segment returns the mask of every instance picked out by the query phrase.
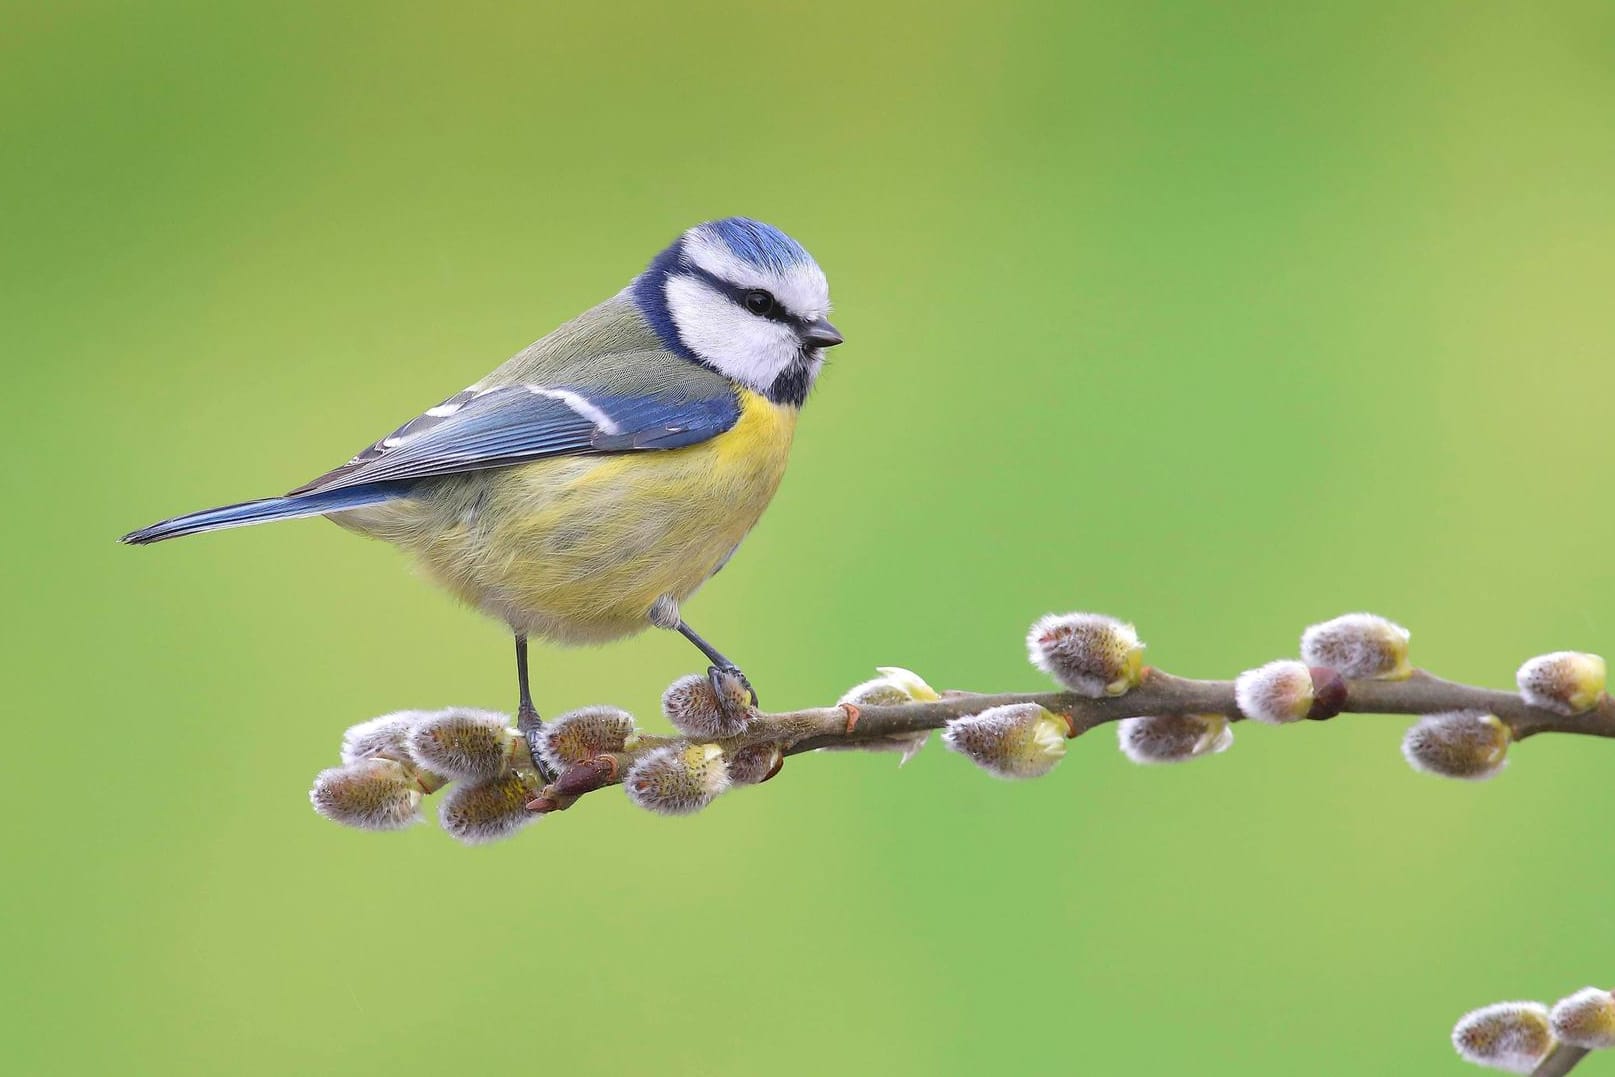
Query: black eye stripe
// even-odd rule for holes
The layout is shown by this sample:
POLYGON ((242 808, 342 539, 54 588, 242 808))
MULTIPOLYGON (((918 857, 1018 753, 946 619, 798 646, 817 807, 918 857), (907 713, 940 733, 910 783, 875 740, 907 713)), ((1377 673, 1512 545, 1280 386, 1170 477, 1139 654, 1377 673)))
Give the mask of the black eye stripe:
POLYGON ((749 314, 792 326, 800 335, 807 331, 807 321, 789 312, 776 299, 772 309, 765 312, 753 311, 747 306, 747 298, 751 293, 765 290, 737 286, 694 264, 688 264, 681 271, 705 282, 749 314))

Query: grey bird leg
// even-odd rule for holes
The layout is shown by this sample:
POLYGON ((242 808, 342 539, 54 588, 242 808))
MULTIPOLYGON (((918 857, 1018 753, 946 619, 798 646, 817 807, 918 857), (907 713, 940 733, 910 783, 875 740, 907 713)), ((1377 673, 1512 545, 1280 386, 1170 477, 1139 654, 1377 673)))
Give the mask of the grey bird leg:
POLYGON ((750 695, 752 706, 757 706, 759 702, 757 693, 744 673, 732 662, 685 623, 681 619, 675 629, 700 650, 712 664, 708 671, 708 678, 715 694, 720 701, 726 698, 722 685, 722 676, 727 673, 733 675, 739 679, 750 695))
POLYGON ((517 729, 525 737, 533 764, 545 782, 552 782, 556 777, 545 764, 538 749, 538 738, 544 728, 544 724, 533 702, 530 688, 528 650, 528 641, 525 634, 518 633, 515 637, 516 659, 520 696, 516 721, 517 729))
POLYGON ((739 668, 683 621, 677 602, 671 595, 664 595, 653 604, 646 617, 655 627, 677 631, 693 644, 713 663, 708 669, 708 681, 721 706, 729 709, 728 695, 723 686, 723 678, 728 674, 738 679, 748 693, 752 708, 758 706, 758 696, 750 681, 739 668))

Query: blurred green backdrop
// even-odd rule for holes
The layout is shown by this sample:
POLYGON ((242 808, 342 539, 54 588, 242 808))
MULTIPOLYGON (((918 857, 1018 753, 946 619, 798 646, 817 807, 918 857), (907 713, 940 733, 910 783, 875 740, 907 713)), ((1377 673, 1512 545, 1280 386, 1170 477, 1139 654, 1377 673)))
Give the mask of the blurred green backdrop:
MULTIPOLYGON (((1479 787, 1413 775, 1397 755, 1401 720, 1368 718, 1280 731, 1241 727, 1234 751, 1185 769, 1130 767, 1102 730, 1042 783, 997 784, 934 745, 901 772, 891 757, 810 756, 692 821, 651 818, 609 794, 490 849, 460 849, 430 826, 397 836, 344 832, 309 811, 304 791, 349 722, 402 706, 512 703, 507 636, 416 580, 394 553, 316 520, 129 551, 114 536, 176 511, 278 491, 319 472, 621 284, 685 225, 747 213, 786 227, 827 267, 846 336, 807 411, 781 498, 691 618, 741 659, 774 707, 825 703, 880 662, 908 664, 946 687, 1035 688, 1020 634, 1048 608, 1096 608, 1136 619, 1158 664, 1187 675, 1225 675, 1292 650, 1307 621, 1368 607, 1412 626, 1418 660, 1452 676, 1504 685, 1521 658, 1560 646, 1615 651, 1609 404, 1615 385, 1615 10, 1607 4, 893 4, 89 3, 8 4, 0 20, 0 325, 6 358, 8 682, 3 1049, 15 1073, 882 1072, 1461 1073, 1446 1032, 1469 1006, 1615 981, 1608 805, 1615 747, 1555 737, 1524 744, 1502 779, 1479 787)), ((679 639, 654 633, 604 650, 538 653, 537 678, 547 710, 610 700, 655 719, 656 694, 695 657, 679 639)))

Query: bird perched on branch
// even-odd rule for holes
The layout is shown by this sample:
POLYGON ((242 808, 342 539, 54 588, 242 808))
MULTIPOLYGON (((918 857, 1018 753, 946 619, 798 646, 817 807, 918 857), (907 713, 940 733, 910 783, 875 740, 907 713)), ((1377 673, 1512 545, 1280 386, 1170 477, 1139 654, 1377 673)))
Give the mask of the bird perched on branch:
POLYGON ((625 289, 517 353, 487 377, 432 407, 343 464, 283 496, 195 512, 136 530, 121 541, 138 545, 236 526, 319 515, 355 532, 389 541, 414 555, 433 579, 470 604, 508 624, 515 633, 522 727, 537 727, 526 661, 529 636, 573 645, 614 640, 652 626, 679 631, 708 657, 712 680, 745 675, 683 620, 679 607, 730 558, 773 497, 785 469, 797 415, 822 366, 824 350, 843 341, 829 320, 828 281, 806 250, 783 232, 757 221, 736 217, 696 225, 663 251, 625 289))

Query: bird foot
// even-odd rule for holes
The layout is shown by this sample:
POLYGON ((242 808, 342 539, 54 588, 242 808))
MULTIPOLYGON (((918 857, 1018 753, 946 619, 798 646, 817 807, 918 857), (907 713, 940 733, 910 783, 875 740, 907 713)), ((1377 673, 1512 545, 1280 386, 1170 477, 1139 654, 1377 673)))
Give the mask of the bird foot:
POLYGON ((525 700, 519 705, 516 717, 516 728, 523 736, 526 742, 530 758, 534 768, 545 783, 553 782, 556 776, 545 763, 540 748, 540 740, 544 727, 544 722, 531 702, 525 700))
POLYGON ((747 720, 759 702, 757 694, 746 675, 738 668, 732 665, 713 665, 708 668, 708 681, 720 706, 731 716, 739 720, 747 720))

